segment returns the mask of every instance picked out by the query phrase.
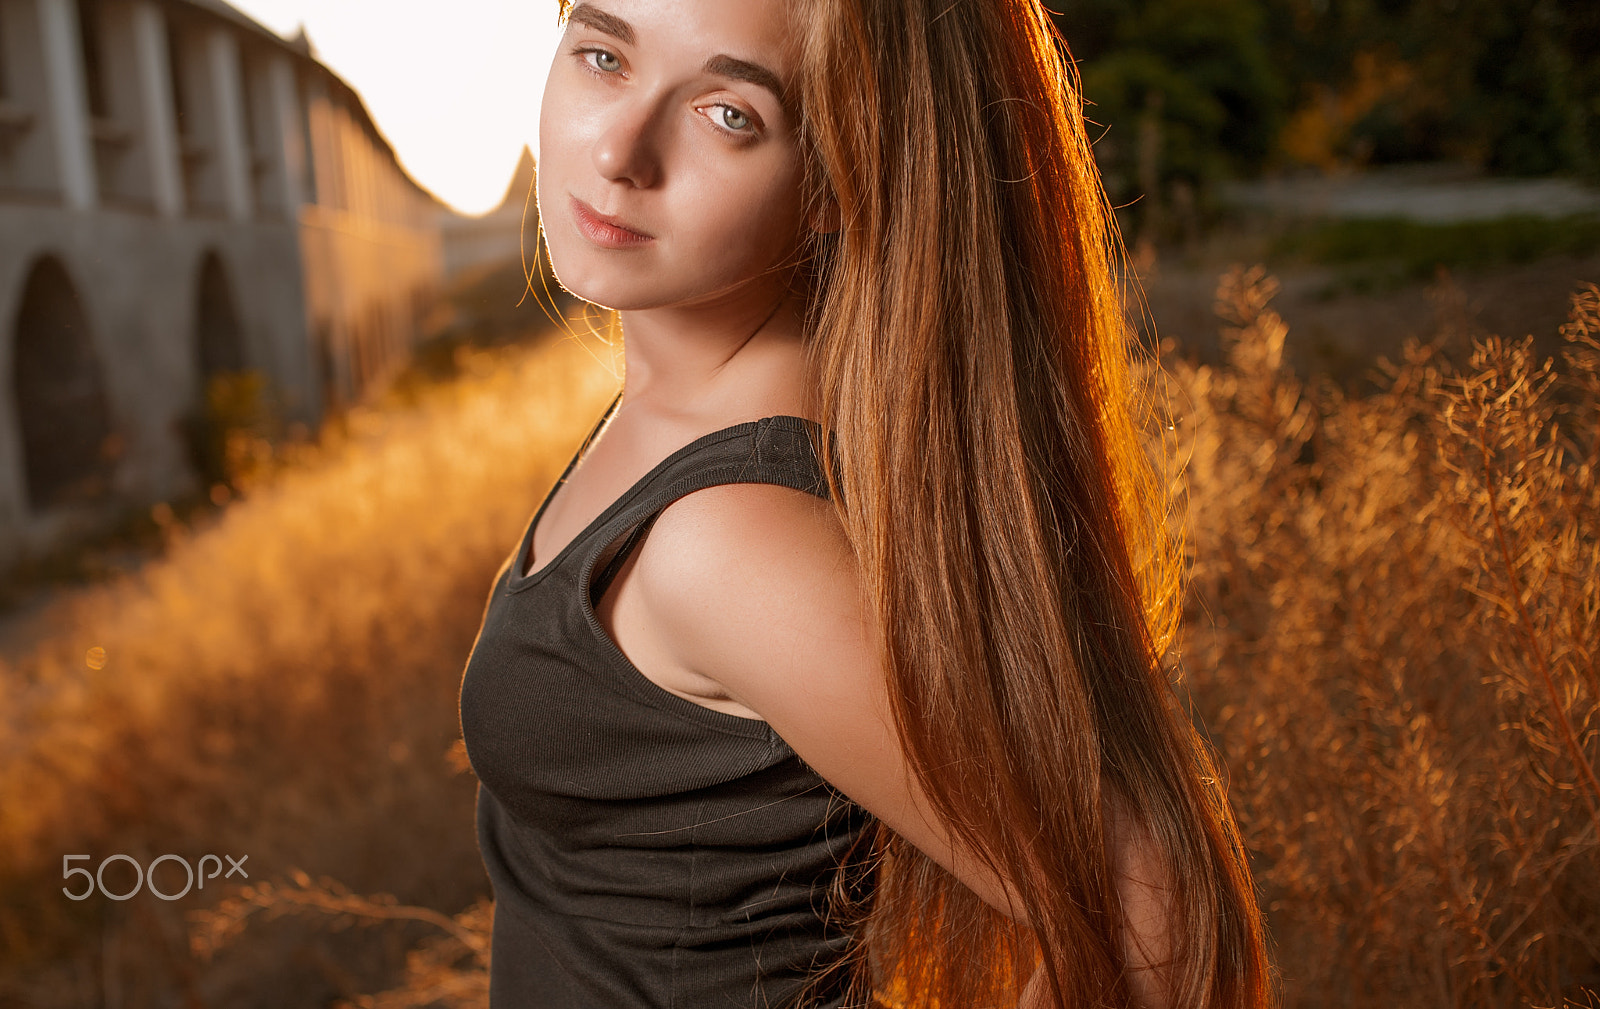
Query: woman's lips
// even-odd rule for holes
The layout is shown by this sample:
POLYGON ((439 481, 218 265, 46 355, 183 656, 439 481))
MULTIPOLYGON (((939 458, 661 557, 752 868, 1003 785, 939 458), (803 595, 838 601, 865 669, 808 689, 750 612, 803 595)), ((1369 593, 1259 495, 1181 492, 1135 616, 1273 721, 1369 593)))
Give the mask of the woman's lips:
POLYGON ((624 248, 637 247, 654 240, 653 236, 630 227, 619 220, 601 215, 582 200, 572 197, 571 204, 573 216, 579 230, 594 244, 608 248, 624 248))

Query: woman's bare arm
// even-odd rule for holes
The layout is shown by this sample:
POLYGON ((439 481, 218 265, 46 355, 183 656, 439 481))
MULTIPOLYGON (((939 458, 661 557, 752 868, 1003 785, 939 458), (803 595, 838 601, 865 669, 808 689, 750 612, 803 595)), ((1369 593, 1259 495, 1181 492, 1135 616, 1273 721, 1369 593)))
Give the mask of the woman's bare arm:
MULTIPOLYGON (((1129 968, 1128 986, 1134 1009, 1173 1009, 1166 967, 1171 957, 1170 924, 1170 883, 1155 844, 1118 802, 1113 801, 1108 809, 1107 826, 1109 849, 1114 856, 1113 869, 1118 881, 1118 894, 1128 923, 1123 947, 1129 968)), ((1018 1009, 1058 1009, 1052 1001, 1048 975, 1041 965, 1019 998, 1018 1009)))
MULTIPOLYGON (((830 504, 787 488, 758 484, 729 484, 686 495, 660 514, 618 593, 613 616, 643 631, 656 646, 651 654, 697 674, 767 722, 819 774, 953 874, 983 900, 1012 918, 1022 917, 1022 905, 1004 882, 957 843, 935 814, 912 776, 893 726, 872 623, 862 609, 854 561, 830 504)), ((1130 982, 1139 1009, 1166 1009, 1155 965, 1165 958, 1165 903, 1157 859, 1126 817, 1112 811, 1106 822, 1129 928, 1128 957, 1137 968, 1130 982)), ((1047 980, 1041 975, 1030 984, 1019 1009, 1049 1009, 1047 980)))
POLYGON ((622 632, 649 643, 648 658, 688 670, 767 722, 812 769, 951 872, 989 904, 1013 917, 1022 912, 994 873, 959 850, 915 784, 895 733, 871 622, 862 611, 853 558, 829 503, 787 488, 760 484, 729 484, 697 491, 662 511, 617 590, 612 616, 622 632))

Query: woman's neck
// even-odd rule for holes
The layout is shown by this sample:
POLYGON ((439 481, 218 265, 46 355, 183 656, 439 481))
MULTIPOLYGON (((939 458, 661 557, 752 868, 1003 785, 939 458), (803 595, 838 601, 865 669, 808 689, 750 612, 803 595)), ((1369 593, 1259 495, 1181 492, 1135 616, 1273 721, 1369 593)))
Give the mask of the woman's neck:
POLYGON ((781 414, 808 415, 802 330, 802 308, 796 297, 775 291, 767 298, 747 298, 719 305, 653 309, 621 312, 625 374, 622 406, 664 418, 713 421, 781 414))

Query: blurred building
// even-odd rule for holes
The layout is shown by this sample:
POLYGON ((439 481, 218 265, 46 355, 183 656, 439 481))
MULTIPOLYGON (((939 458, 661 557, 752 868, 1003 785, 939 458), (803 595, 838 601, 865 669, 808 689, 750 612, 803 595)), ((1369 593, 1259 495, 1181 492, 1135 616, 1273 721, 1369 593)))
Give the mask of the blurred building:
POLYGON ((406 175, 352 89, 315 59, 304 37, 288 42, 218 0, 0 0, 0 401, 0 565, 111 512, 118 503, 155 501, 195 486, 195 464, 184 433, 214 375, 255 369, 265 377, 287 419, 314 427, 328 408, 353 401, 403 363, 441 278, 440 204, 406 175))

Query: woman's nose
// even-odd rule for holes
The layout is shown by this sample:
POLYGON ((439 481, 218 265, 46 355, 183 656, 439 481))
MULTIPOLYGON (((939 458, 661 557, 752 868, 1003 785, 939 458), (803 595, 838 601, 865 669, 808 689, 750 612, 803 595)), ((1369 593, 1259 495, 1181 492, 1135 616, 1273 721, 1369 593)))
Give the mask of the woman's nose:
POLYGON ((648 188, 656 184, 661 174, 660 160, 653 128, 653 117, 645 102, 634 104, 624 103, 614 106, 610 124, 599 136, 593 148, 593 162, 598 172, 607 180, 627 182, 637 188, 648 188))

